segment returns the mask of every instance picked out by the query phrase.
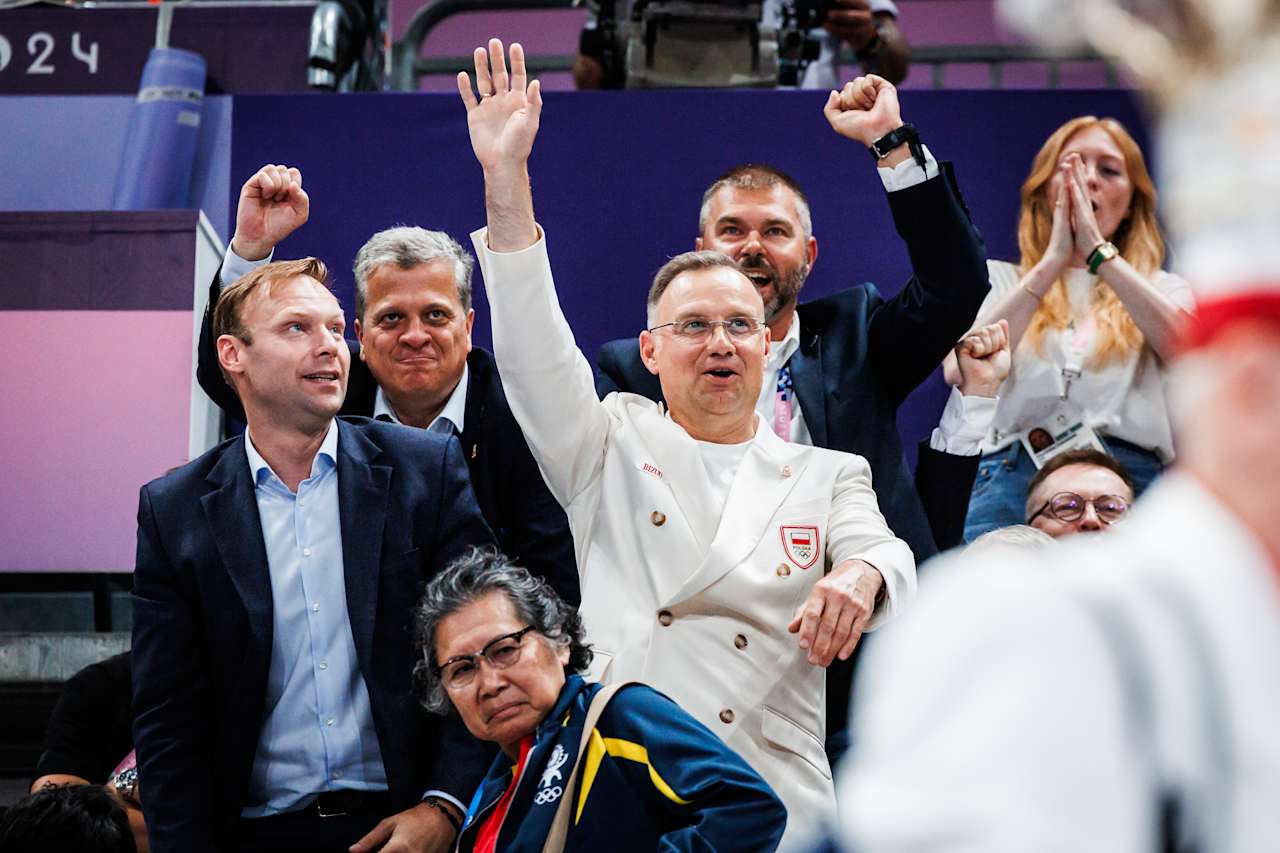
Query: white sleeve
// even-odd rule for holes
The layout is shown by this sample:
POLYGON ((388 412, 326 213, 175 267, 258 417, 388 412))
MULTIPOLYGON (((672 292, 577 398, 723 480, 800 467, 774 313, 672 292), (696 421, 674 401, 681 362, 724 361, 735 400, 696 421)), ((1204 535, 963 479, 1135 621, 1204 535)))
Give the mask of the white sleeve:
POLYGON ((957 386, 952 388, 938 425, 933 431, 930 438, 930 449, 955 455, 970 456, 978 454, 983 440, 990 430, 999 401, 998 397, 989 398, 962 394, 957 386))
POLYGON ((881 12, 887 13, 897 17, 899 13, 896 4, 893 0, 870 0, 869 5, 870 11, 874 13, 881 12))
POLYGON ((881 514, 871 482, 870 467, 864 458, 849 454, 841 454, 847 458, 835 485, 828 525, 827 547, 832 567, 851 559, 863 560, 875 567, 884 578, 886 597, 868 622, 866 630, 872 630, 891 617, 912 598, 916 587, 915 558, 906 543, 894 536, 881 514))
POLYGON ((912 611, 882 632, 863 664, 855 690, 854 739, 858 746, 840 770, 837 787, 844 848, 881 853, 928 850, 937 853, 1120 852, 1155 848, 1148 838, 1152 804, 1145 783, 1149 770, 1134 749, 1119 672, 1088 613, 1062 601, 1055 587, 1032 587, 1015 576, 1033 573, 1032 565, 1013 566, 996 581, 945 560, 930 567, 930 577, 912 611))
POLYGON ((595 392, 593 370, 577 346, 558 303, 541 227, 536 244, 516 253, 496 253, 487 247, 487 228, 471 233, 488 296, 491 318, 493 350, 506 396, 551 492, 565 508, 601 474, 611 419, 595 392))
POLYGON ((896 166, 890 168, 886 167, 878 167, 878 173, 887 192, 893 192, 911 187, 938 176, 939 172, 938 164, 927 145, 922 145, 925 156, 925 164, 923 169, 913 158, 909 158, 896 166))
POLYGON ((220 284, 224 289, 236 281, 242 276, 271 261, 274 255, 274 251, 265 258, 257 261, 246 260, 237 255, 228 244, 219 273, 220 284))

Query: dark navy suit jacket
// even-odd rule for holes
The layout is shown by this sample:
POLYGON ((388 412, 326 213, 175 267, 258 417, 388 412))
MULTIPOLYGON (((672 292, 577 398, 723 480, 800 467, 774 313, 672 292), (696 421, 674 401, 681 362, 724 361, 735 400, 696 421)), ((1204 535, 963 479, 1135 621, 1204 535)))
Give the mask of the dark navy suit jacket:
MULTIPOLYGON (((863 284, 799 306, 801 344, 789 362, 796 396, 814 445, 854 453, 868 459, 879 506, 892 532, 910 545, 918 563, 961 541, 965 516, 979 457, 953 456, 922 448, 918 470, 923 484, 918 491, 906 461, 896 423, 897 409, 907 395, 930 375, 973 322, 989 287, 984 244, 963 202, 949 164, 942 164, 941 175, 915 186, 887 194, 896 228, 907 245, 914 275, 899 294, 886 301, 872 284, 863 284)), ((637 339, 613 340, 602 348, 597 359, 597 390, 601 397, 613 391, 627 391, 662 400, 660 382, 641 362, 637 339)), ((841 731, 846 718, 851 664, 835 663, 828 673, 828 732, 841 731)))
MULTIPOLYGON (((187 465, 141 488, 133 595, 134 741, 147 792, 145 811, 153 851, 205 851, 227 846, 243 805, 262 724, 273 632, 273 596, 252 477, 242 436, 224 442, 187 465)), ((411 676, 415 660, 410 614, 424 582, 468 547, 494 541, 474 501, 457 439, 358 418, 339 422, 337 471, 346 598, 359 669, 366 686, 393 807, 397 812, 418 803, 425 790, 442 789, 465 803, 484 774, 491 756, 456 721, 428 715, 415 704, 411 676)))
MULTIPOLYGON (((478 504, 504 553, 549 582, 563 599, 576 607, 581 600, 572 538, 565 513, 550 493, 507 402, 492 354, 475 346, 467 357, 470 373, 465 404, 464 429, 460 438, 478 504)), ((229 416, 243 423, 244 413, 238 397, 220 374, 212 328, 212 307, 216 302, 222 285, 216 276, 210 288, 209 310, 205 313, 198 351, 197 377, 202 390, 229 416)), ((359 359, 360 344, 348 339, 351 356, 347 393, 340 415, 373 416, 378 385, 365 362, 359 359)))

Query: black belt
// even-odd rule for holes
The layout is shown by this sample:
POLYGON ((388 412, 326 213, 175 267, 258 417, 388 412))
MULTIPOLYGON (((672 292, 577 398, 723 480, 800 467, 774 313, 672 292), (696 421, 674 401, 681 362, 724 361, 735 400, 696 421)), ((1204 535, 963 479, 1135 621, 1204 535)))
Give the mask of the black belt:
POLYGON ((353 813, 361 813, 376 812, 385 817, 391 813, 389 794, 385 791, 362 791, 340 790, 320 793, 313 802, 301 811, 305 813, 325 817, 333 817, 353 813))

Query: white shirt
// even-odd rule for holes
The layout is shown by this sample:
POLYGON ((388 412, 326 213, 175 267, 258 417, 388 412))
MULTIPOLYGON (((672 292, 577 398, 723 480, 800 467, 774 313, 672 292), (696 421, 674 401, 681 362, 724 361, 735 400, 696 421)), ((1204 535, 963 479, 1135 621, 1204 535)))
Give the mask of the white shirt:
MULTIPOLYGON (((1079 340, 1085 343, 1082 375, 1072 380, 1066 402, 1061 399, 1065 384, 1062 373, 1078 337, 1072 328, 1047 330, 1038 351, 1025 339, 1013 354, 1011 372, 1001 388, 1000 403, 990 432, 982 447, 984 454, 1012 445, 1025 430, 1043 425, 1053 433, 1083 417, 1085 423, 1102 433, 1155 451, 1166 464, 1174 459, 1174 444, 1167 411, 1166 371, 1153 350, 1148 346, 1097 369, 1091 362, 1097 347, 1096 335, 1088 335, 1088 326, 1080 326, 1079 340)), ((1079 321, 1090 316, 1090 309, 1098 278, 1083 269, 1070 269, 1065 277, 1071 302, 1072 317, 1079 321)), ((1018 267, 1006 262, 988 261, 992 288, 980 311, 986 311, 1019 285, 1018 267)), ((1182 309, 1192 310, 1195 304, 1188 282, 1163 270, 1152 277, 1153 284, 1182 309)))
MULTIPOLYGON (((441 411, 428 426, 427 430, 438 431, 436 426, 446 420, 452 424, 460 435, 464 430, 465 409, 469 375, 469 366, 464 361, 464 369, 461 377, 441 411)), ((387 400, 382 387, 378 385, 373 413, 375 419, 388 420, 397 424, 401 422, 387 400)))
MULTIPOLYGON (((726 444, 698 441, 697 445, 709 482, 717 517, 721 519, 736 475, 744 456, 754 442, 754 438, 745 442, 737 444, 726 444)), ((766 428, 762 422, 757 422, 757 429, 766 428)))

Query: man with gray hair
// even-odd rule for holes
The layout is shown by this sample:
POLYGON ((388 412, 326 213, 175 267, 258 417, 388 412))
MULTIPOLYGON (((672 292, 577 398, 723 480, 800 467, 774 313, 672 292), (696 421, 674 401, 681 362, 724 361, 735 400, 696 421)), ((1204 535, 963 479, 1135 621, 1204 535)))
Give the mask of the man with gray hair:
MULTIPOLYGON (((470 343, 475 314, 471 304, 472 256, 446 233, 401 225, 376 233, 360 249, 353 264, 356 292, 355 340, 346 340, 352 354, 347 394, 339 414, 364 416, 460 436, 478 504, 503 549, 553 585, 565 600, 577 605, 579 595, 572 542, 564 513, 550 494, 507 403, 492 354, 470 343)), ((299 170, 282 165, 265 165, 243 185, 237 209, 236 230, 212 289, 200 339, 197 378, 207 394, 228 416, 244 421, 243 406, 219 371, 211 320, 221 288, 270 259, 275 247, 308 220, 309 202, 299 170)))

